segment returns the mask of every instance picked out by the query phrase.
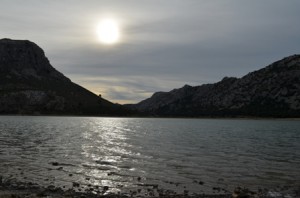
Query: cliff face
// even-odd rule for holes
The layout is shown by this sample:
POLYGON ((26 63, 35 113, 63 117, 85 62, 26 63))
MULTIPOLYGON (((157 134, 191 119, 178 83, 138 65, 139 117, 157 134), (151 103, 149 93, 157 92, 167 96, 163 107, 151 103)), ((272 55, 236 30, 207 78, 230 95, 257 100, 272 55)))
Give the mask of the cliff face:
POLYGON ((207 84, 193 87, 186 85, 184 87, 167 92, 161 92, 155 93, 152 97, 134 105, 129 105, 130 108, 145 112, 153 115, 164 116, 186 116, 190 117, 203 116, 251 116, 274 117, 300 117, 300 55, 294 55, 276 62, 260 70, 251 73, 241 78, 230 78, 226 77, 220 82, 213 84, 207 84))
POLYGON ((0 114, 68 114, 91 115, 121 115, 125 113, 124 109, 120 105, 115 105, 108 101, 98 96, 74 83, 69 79, 52 67, 49 61, 46 57, 42 49, 32 42, 24 40, 20 40, 0 39, 0 114))

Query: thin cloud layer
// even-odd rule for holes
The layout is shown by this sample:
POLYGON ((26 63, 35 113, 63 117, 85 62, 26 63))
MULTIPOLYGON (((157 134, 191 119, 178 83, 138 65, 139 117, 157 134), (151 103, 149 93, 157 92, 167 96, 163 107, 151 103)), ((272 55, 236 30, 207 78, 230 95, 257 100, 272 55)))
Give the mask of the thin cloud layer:
POLYGON ((165 0, 159 2, 142 0, 114 1, 64 1, 48 0, 44 1, 32 0, 24 1, 17 0, 13 1, 2 1, 0 9, 0 36, 15 39, 28 39, 40 45, 45 51, 53 66, 77 83, 110 100, 120 103, 128 103, 137 102, 148 97, 157 91, 167 91, 188 84, 195 85, 217 82, 225 76, 234 76, 239 77, 288 55, 299 53, 300 33, 299 19, 300 15, 298 10, 300 4, 298 0, 283 1, 279 0, 251 1, 228 0, 198 1, 165 0), (97 41, 96 26, 100 19, 106 16, 115 17, 120 23, 122 31, 122 40, 119 44, 112 46, 103 46, 97 41))

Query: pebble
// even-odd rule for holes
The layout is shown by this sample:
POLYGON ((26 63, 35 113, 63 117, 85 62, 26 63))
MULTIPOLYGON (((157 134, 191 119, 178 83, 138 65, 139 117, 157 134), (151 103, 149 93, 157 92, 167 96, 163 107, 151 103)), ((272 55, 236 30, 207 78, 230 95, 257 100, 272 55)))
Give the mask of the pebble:
POLYGON ((221 189, 222 188, 217 187, 213 187, 212 189, 219 192, 221 189))
POLYGON ((53 185, 49 185, 47 188, 47 189, 52 190, 56 189, 55 188, 55 186, 53 185))
POLYGON ((79 183, 75 182, 72 183, 73 187, 79 187, 81 185, 79 183))
POLYGON ((110 188, 108 186, 104 186, 103 189, 103 191, 106 191, 110 188))
POLYGON ((52 162, 53 167, 54 166, 58 166, 60 164, 57 162, 52 162))

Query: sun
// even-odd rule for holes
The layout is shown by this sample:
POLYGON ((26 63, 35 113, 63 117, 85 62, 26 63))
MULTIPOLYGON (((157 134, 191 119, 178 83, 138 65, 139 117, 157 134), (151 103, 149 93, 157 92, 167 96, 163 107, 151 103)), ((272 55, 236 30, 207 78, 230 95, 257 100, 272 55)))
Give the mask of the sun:
POLYGON ((117 21, 113 19, 102 19, 98 25, 97 30, 97 34, 99 39, 101 43, 106 44, 114 44, 118 42, 119 42, 120 36, 120 27, 117 21))

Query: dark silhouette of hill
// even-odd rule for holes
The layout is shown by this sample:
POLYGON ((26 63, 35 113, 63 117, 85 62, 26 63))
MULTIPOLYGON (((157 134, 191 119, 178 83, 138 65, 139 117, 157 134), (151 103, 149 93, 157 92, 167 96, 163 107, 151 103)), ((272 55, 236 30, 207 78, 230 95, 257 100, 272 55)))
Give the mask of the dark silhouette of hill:
POLYGON ((52 67, 49 61, 46 57, 42 49, 34 43, 26 40, 22 40, 0 39, 0 114, 61 114, 84 115, 126 115, 129 113, 120 105, 114 104, 96 95, 82 87, 76 84, 52 67))
POLYGON ((206 84, 199 86, 193 86, 185 85, 184 87, 167 92, 160 92, 154 93, 151 97, 136 104, 126 106, 130 108, 138 110, 147 114, 155 116, 202 117, 210 116, 217 117, 243 116, 266 117, 300 117, 300 55, 294 55, 285 58, 257 71, 248 74, 241 78, 226 77, 221 81, 214 84, 206 84))

